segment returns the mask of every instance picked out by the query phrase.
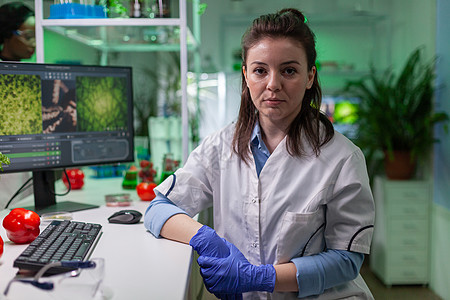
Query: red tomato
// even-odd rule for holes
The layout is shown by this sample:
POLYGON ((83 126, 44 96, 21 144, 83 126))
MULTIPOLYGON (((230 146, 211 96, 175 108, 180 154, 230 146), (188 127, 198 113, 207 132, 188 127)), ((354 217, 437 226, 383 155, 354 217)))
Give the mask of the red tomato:
MULTIPOLYGON (((71 186, 72 189, 80 189, 83 187, 84 183, 84 173, 79 169, 68 169, 67 172, 71 186)), ((63 173, 62 179, 67 188, 69 187, 67 178, 65 174, 63 173)))
POLYGON ((1 237, 0 235, 0 259, 3 253, 3 249, 4 245, 3 239, 1 237))
POLYGON ((23 244, 32 242, 40 233, 40 218, 38 214, 30 210, 22 208, 14 208, 3 220, 3 227, 5 228, 8 238, 13 242, 17 244, 23 244))
POLYGON ((153 190, 157 185, 155 183, 151 183, 143 182, 139 184, 138 184, 136 188, 138 196, 139 196, 141 200, 146 201, 150 201, 154 199, 156 195, 155 194, 153 190))
POLYGON ((142 168, 146 168, 150 166, 150 162, 146 160, 142 160, 141 162, 140 160, 140 167, 142 168))

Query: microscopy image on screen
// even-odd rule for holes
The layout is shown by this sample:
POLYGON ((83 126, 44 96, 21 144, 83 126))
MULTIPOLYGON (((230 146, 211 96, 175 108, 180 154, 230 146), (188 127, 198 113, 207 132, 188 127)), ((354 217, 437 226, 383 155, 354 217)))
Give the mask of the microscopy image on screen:
POLYGON ((126 128, 127 124, 127 102, 126 79, 117 77, 93 77, 81 76, 76 78, 77 111, 78 131, 89 131, 122 130, 126 128))
POLYGON ((75 81, 55 79, 56 80, 42 80, 42 104, 43 126, 43 133, 68 132, 72 132, 76 131, 77 125, 77 112, 75 92, 75 81))
POLYGON ((15 135, 36 134, 42 132, 41 99, 41 86, 40 77, 35 75, 14 75, 0 74, 0 135, 15 135))

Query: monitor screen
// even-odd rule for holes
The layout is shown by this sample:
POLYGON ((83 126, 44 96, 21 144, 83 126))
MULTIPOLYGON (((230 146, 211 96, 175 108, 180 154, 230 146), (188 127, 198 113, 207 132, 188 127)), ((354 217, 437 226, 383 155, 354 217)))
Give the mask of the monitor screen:
MULTIPOLYGON (((133 161, 134 153, 132 79, 130 67, 113 67, 0 62, 0 151, 10 158, 11 164, 3 166, 5 173, 32 171, 35 201, 35 209, 40 210, 56 204, 54 193, 54 170, 88 165, 107 164, 133 161)), ((53 209, 71 211, 79 209, 69 207, 65 209, 61 205, 53 209)))
POLYGON ((334 128, 339 132, 351 139, 355 139, 357 136, 357 131, 358 109, 360 101, 359 98, 353 97, 334 96, 330 95, 324 95, 322 98, 321 110, 329 119, 333 124, 334 128))

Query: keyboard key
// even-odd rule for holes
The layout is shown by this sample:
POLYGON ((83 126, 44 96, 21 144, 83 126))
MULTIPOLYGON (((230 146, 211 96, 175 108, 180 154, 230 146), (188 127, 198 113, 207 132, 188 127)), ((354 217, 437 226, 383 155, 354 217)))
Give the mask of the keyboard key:
POLYGON ((90 245, 90 243, 83 243, 75 254, 74 257, 74 259, 80 259, 80 260, 84 257, 86 253, 89 249, 90 245))

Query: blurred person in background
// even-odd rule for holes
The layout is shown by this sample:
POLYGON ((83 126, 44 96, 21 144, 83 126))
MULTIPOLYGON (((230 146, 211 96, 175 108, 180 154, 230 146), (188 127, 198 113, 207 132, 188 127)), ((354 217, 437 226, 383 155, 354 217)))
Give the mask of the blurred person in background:
POLYGON ((5 4, 0 7, 0 45, 1 49, 0 54, 0 61, 19 61, 31 58, 35 51, 36 44, 35 41, 35 21, 34 12, 27 6, 20 2, 13 2, 5 4))

